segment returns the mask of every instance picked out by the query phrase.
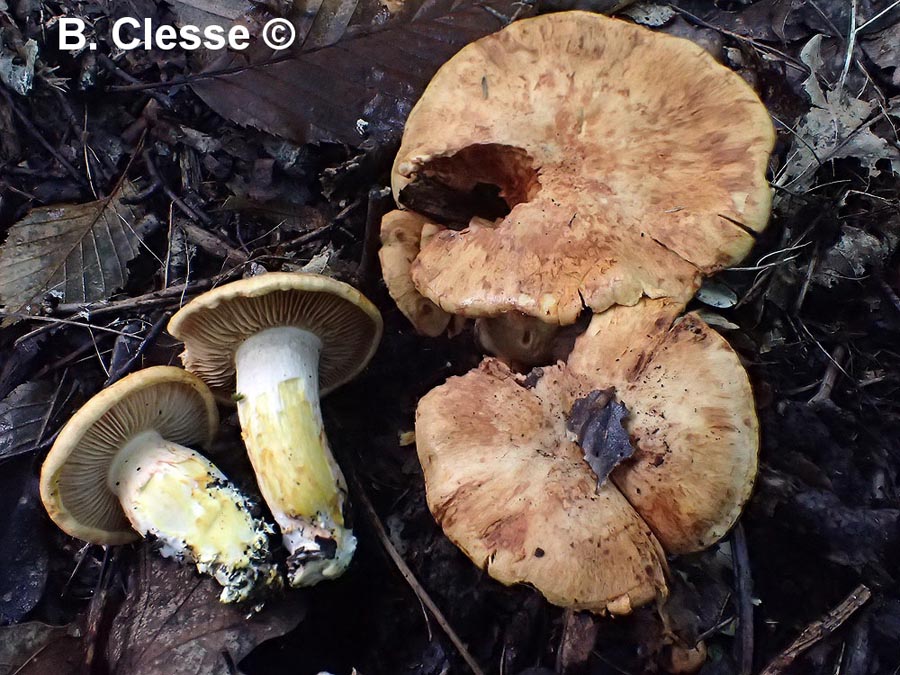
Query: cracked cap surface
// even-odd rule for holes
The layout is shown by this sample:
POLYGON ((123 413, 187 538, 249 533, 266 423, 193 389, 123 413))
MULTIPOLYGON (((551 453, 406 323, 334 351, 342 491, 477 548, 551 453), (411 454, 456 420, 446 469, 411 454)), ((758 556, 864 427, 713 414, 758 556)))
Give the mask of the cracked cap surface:
POLYGON ((674 322, 682 306, 666 300, 644 300, 634 307, 618 307, 594 318, 587 332, 578 339, 568 363, 545 368, 534 385, 495 359, 485 359, 479 368, 437 387, 420 400, 416 417, 417 449, 425 477, 427 504, 447 536, 477 564, 502 583, 530 583, 555 605, 621 614, 666 595, 665 553, 684 553, 705 548, 728 532, 750 494, 757 468, 758 430, 753 398, 746 372, 725 340, 693 314, 674 322), (631 413, 625 423, 635 454, 618 465, 597 491, 597 479, 564 427, 573 402, 591 391, 612 386, 631 413))
POLYGON ((140 539, 140 535, 133 530, 120 506, 119 498, 108 488, 107 479, 110 466, 118 453, 132 437, 143 431, 156 430, 165 440, 189 447, 208 447, 218 428, 218 414, 212 394, 200 379, 178 367, 154 366, 129 375, 95 395, 65 424, 43 464, 40 481, 41 498, 50 516, 59 527, 70 535, 95 544, 116 545, 140 539))
POLYGON ((767 222, 771 198, 764 171, 776 136, 768 113, 750 86, 694 43, 599 15, 575 10, 522 20, 465 47, 440 69, 409 116, 391 177, 395 199, 402 205, 404 188, 419 178, 433 179, 456 190, 470 191, 480 183, 497 185, 512 212, 489 225, 476 218, 464 231, 444 230, 424 243, 410 270, 418 291, 448 313, 477 317, 517 311, 554 323, 572 324, 585 305, 598 312, 614 304, 633 305, 643 296, 687 299, 694 294, 700 277, 742 260, 767 222))

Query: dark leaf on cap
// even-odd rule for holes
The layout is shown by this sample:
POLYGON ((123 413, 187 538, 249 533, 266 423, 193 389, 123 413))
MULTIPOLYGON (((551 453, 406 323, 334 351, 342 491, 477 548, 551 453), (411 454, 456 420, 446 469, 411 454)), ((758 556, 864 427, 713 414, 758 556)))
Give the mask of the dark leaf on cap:
POLYGON ((629 436, 622 423, 629 413, 625 405, 615 399, 615 390, 611 388, 603 390, 596 390, 575 401, 567 421, 567 430, 576 435, 576 440, 585 453, 584 458, 598 478, 598 489, 603 486, 612 470, 622 461, 632 456, 634 448, 631 444, 629 436))

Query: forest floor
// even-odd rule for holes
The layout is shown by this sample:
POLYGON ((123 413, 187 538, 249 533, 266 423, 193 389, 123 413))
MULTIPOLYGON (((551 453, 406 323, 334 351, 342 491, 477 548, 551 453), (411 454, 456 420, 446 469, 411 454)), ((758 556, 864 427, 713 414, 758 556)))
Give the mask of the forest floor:
MULTIPOLYGON (((251 69, 235 57, 180 50, 115 50, 110 39, 112 20, 121 16, 151 17, 159 23, 237 19, 252 27, 280 7, 221 0, 207 4, 134 0, 0 0, 0 239, 0 286, 5 307, 0 335, 0 657, 0 673, 191 673, 416 675, 467 672, 465 660, 444 629, 451 628, 484 673, 642 673, 657 669, 661 637, 655 609, 641 609, 625 619, 591 621, 596 641, 585 664, 561 664, 557 652, 578 630, 579 621, 526 587, 505 587, 491 580, 446 539, 428 511, 414 445, 405 444, 418 398, 451 375, 475 367, 481 354, 469 330, 449 339, 418 337, 385 293, 377 262, 377 226, 391 199, 384 190, 406 112, 438 65, 464 43, 498 29, 512 15, 571 8, 565 0, 539 6, 436 0, 389 17, 378 2, 286 3, 307 37, 305 46, 278 57, 255 50, 251 69), (218 604, 215 583, 137 546, 106 549, 69 538, 49 522, 36 491, 39 467, 62 423, 103 385, 141 366, 178 362, 179 345, 163 331, 168 317, 187 299, 219 283, 264 270, 318 271, 356 284, 378 305, 385 319, 384 341, 365 374, 324 400, 326 425, 340 463, 347 468, 360 546, 350 571, 334 582, 287 594, 255 613, 218 604), (34 219, 51 207, 70 218, 74 228, 32 249, 53 273, 27 283, 13 273, 34 219), (110 213, 129 225, 128 244, 95 253, 119 263, 114 269, 64 257, 91 235, 91 223, 110 213), (60 16, 86 18, 97 50, 60 51, 56 39, 60 16), (410 586, 386 550, 392 545, 417 580, 410 586), (424 47, 414 37, 428 29, 442 47, 424 47), (416 595, 429 597, 444 615, 438 622, 416 595)), ((773 218, 746 262, 711 279, 691 306, 727 337, 751 374, 761 425, 761 467, 753 497, 733 534, 707 552, 671 560, 673 629, 689 645, 703 639, 710 654, 702 673, 900 673, 900 120, 900 5, 883 0, 688 0, 671 4, 629 3, 621 17, 696 41, 750 82, 770 110, 779 136, 768 174, 775 193, 773 218)), ((248 491, 255 491, 234 412, 225 411, 214 459, 248 491)), ((610 12, 610 2, 579 0, 578 7, 610 12)))

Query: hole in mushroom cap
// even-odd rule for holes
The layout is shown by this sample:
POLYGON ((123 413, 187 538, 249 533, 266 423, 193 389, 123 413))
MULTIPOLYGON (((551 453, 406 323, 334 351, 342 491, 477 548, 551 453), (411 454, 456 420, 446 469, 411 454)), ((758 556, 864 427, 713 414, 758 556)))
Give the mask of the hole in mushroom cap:
POLYGON ((540 189, 537 171, 529 154, 520 148, 499 144, 476 144, 464 148, 453 154, 434 158, 426 162, 418 169, 414 181, 401 190, 400 201, 406 207, 430 217, 450 227, 466 227, 474 217, 490 221, 505 217, 517 204, 531 200, 540 189))

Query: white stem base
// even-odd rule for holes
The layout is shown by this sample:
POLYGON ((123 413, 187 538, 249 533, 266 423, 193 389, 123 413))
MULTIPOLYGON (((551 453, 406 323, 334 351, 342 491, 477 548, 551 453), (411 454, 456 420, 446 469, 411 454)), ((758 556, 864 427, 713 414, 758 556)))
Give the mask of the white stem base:
POLYGON ((262 331, 246 340, 236 352, 238 410, 244 440, 258 480, 259 487, 279 526, 288 552, 288 575, 291 586, 311 586, 323 580, 340 576, 348 566, 356 547, 356 539, 343 522, 347 491, 343 475, 333 457, 325 434, 319 402, 318 368, 321 342, 313 333, 292 327, 279 327, 262 331))
POLYGON ((224 587, 220 597, 223 603, 248 599, 256 588, 278 584, 277 569, 268 562, 268 525, 250 514, 251 505, 213 464, 200 454, 180 445, 168 442, 155 431, 146 431, 136 436, 119 452, 108 474, 108 485, 117 495, 132 526, 143 535, 156 541, 162 556, 194 562, 200 572, 210 574, 224 587))

